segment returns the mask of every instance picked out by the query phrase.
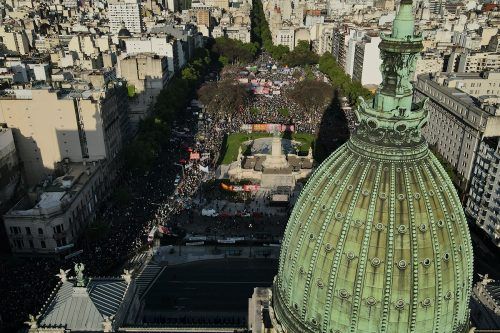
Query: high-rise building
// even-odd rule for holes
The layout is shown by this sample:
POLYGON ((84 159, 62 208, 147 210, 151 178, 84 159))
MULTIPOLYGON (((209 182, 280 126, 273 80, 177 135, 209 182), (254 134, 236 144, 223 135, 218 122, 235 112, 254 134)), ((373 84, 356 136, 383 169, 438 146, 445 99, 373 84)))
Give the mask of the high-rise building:
POLYGON ((500 247, 500 145, 499 136, 484 139, 480 144, 475 163, 469 193, 466 212, 471 219, 489 235, 494 244, 500 247))
POLYGON ((419 102, 427 98, 426 108, 429 113, 428 125, 422 130, 426 139, 433 148, 454 170, 458 177, 454 182, 464 190, 468 189, 479 145, 484 137, 500 136, 500 129, 498 125, 500 117, 494 107, 481 106, 477 101, 464 92, 455 88, 444 86, 436 82, 436 78, 425 74, 418 76, 415 86, 415 100, 419 102))
POLYGON ((123 28, 125 28, 132 33, 141 33, 142 29, 142 25, 141 6, 139 0, 108 0, 108 16, 110 28, 111 33, 116 34, 123 28))
MULTIPOLYGON (((107 83, 106 89, 97 86, 91 90, 88 86, 79 88, 75 86, 71 89, 55 89, 49 86, 41 86, 35 89, 13 89, 0 96, 0 122, 11 128, 28 185, 35 185, 46 176, 53 172, 57 163, 66 158, 73 162, 105 160, 109 163, 113 162, 121 150, 123 141, 126 136, 127 99, 121 82, 107 83), (40 104, 45 107, 40 110, 40 104)), ((111 168, 106 172, 114 173, 111 168)))
POLYGON ((421 131, 428 119, 428 110, 421 104, 412 103, 413 88, 410 82, 418 55, 422 48, 422 37, 415 34, 411 0, 402 0, 390 35, 382 34, 380 44, 383 80, 374 99, 367 103, 362 99, 357 114, 360 125, 349 141, 330 156, 316 171, 304 188, 293 210, 283 238, 278 273, 275 279, 269 313, 276 332, 296 333, 319 332, 384 332, 388 333, 417 332, 463 333, 469 329, 469 302, 472 286, 472 246, 465 216, 453 184, 438 160, 430 151, 421 131))
POLYGON ((352 78, 358 81, 363 85, 378 85, 382 80, 382 78, 379 67, 382 62, 380 55, 379 44, 381 41, 380 37, 376 36, 372 35, 365 35, 361 42, 356 43, 354 56, 354 60, 352 78))

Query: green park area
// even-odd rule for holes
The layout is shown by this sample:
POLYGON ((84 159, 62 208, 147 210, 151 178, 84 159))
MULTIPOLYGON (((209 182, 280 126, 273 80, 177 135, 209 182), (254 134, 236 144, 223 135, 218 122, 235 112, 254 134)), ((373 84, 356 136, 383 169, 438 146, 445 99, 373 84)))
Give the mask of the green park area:
MULTIPOLYGON (((223 152, 222 157, 220 161, 221 164, 229 164, 237 159, 239 147, 246 141, 267 137, 271 137, 273 135, 270 133, 234 133, 227 136, 226 137, 223 144, 223 152)), ((299 153, 301 155, 306 155, 308 152, 310 147, 314 145, 315 137, 314 135, 305 133, 291 133, 291 137, 285 133, 282 137, 296 141, 300 142, 299 153)))

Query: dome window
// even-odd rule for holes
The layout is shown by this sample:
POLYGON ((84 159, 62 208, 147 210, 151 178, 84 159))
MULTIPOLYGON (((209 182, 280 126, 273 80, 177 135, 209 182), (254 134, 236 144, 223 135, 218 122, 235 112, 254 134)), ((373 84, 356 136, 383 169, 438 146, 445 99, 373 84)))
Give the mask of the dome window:
POLYGON ((366 303, 368 306, 372 306, 376 305, 377 302, 375 298, 373 297, 369 297, 366 299, 366 303))
POLYGON ((405 234, 407 230, 406 226, 404 225, 400 225, 398 228, 398 232, 401 234, 405 234))
POLYGON ((336 212, 335 214, 335 218, 338 220, 342 219, 343 215, 341 212, 336 212))
POLYGON ((404 260, 400 260, 397 264, 398 268, 401 270, 405 270, 407 266, 407 262, 404 260))
POLYGON ((398 299, 395 303, 395 308, 400 311, 404 309, 405 304, 404 300, 400 299, 398 299))
POLYGON ((372 129, 374 129, 378 128, 378 125, 376 121, 372 119, 370 119, 367 121, 367 125, 372 129))
POLYGON ((450 254, 447 252, 445 254, 444 252, 443 259, 443 260, 447 262, 447 260, 448 262, 450 258, 450 254))
POLYGON ((314 239, 314 234, 311 233, 309 236, 309 239, 312 240, 314 239))
POLYGON ((347 254, 347 258, 350 262, 351 261, 355 259, 355 254, 353 252, 349 251, 347 254))
POLYGON ((364 196, 368 196, 370 193, 367 189, 363 189, 362 191, 362 195, 364 196))
POLYGON ((395 130, 401 133, 405 131, 406 131, 407 127, 406 124, 400 124, 398 125, 397 125, 395 129, 397 129, 395 130))
POLYGON ((327 210, 327 205, 325 204, 323 205, 322 206, 322 210, 325 211, 327 210))
POLYGON ((444 221, 442 220, 438 220, 437 222, 437 226, 441 228, 445 227, 444 226, 444 221))
POLYGON ((347 188, 348 191, 353 191, 354 187, 353 185, 348 185, 347 188))
POLYGON ((380 232, 384 230, 384 225, 380 223, 378 223, 375 225, 375 229, 380 232))
POLYGON ((398 194, 398 200, 403 201, 405 199, 405 195, 401 193, 402 194, 398 194))
POLYGON ((427 230, 427 226, 425 224, 421 224, 419 227, 419 230, 423 233, 425 233, 427 230))
POLYGON ((448 291, 445 296, 445 298, 444 296, 445 300, 451 300, 452 296, 452 292, 450 291, 448 291))
POLYGON ((363 221, 358 219, 356 221, 355 219, 354 225, 357 227, 361 227, 363 225, 363 221))
POLYGON ((414 196, 415 199, 418 200, 422 197, 421 196, 419 193, 415 193, 414 196))
POLYGON ((432 303, 430 298, 426 298, 421 302, 423 303, 421 303, 424 308, 427 308, 431 306, 431 302, 432 303))
POLYGON ((324 284, 321 279, 318 279, 317 282, 318 287, 322 289, 324 286, 324 284))
POLYGON ((340 291, 339 289, 339 294, 340 298, 344 299, 348 299, 350 295, 349 294, 347 291, 348 290, 342 289, 340 291))
POLYGON ((331 252, 333 250, 333 246, 329 243, 328 242, 325 246, 325 251, 327 252, 331 252))
POLYGON ((383 192, 379 194, 379 198, 382 200, 385 200, 387 197, 386 193, 383 193, 383 192))
POLYGON ((371 263, 373 267, 377 267, 381 264, 381 260, 377 257, 374 257, 371 261, 371 263))
POLYGON ((429 258, 425 258, 422 262, 422 263, 425 267, 429 267, 431 264, 431 260, 429 258))

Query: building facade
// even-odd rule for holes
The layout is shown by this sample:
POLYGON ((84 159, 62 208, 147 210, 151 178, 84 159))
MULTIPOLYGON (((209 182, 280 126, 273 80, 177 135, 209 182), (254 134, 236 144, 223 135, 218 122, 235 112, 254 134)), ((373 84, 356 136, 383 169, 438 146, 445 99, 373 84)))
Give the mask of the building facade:
POLYGON ((109 173, 114 174, 112 164, 122 148, 127 132, 128 103, 124 84, 120 81, 113 81, 100 88, 89 89, 88 84, 81 90, 76 87, 72 89, 55 89, 49 86, 43 86, 37 89, 14 89, 5 91, 0 98, 0 122, 12 129, 20 160, 23 164, 23 169, 28 185, 32 186, 37 184, 44 178, 52 173, 57 163, 66 158, 73 162, 107 160, 110 166, 109 173), (40 110, 40 105, 46 106, 40 110))
POLYGON ((493 108, 482 109, 478 103, 465 93, 455 88, 443 87, 428 75, 424 74, 419 76, 415 85, 415 102, 428 98, 426 106, 429 111, 429 122, 423 129, 423 133, 430 146, 446 160, 459 175, 458 184, 464 191, 468 189, 479 146, 484 137, 500 136, 500 114, 493 108))
POLYGON ((120 77, 127 81, 129 92, 131 99, 129 103, 130 110, 129 115, 129 121, 133 132, 137 128, 139 121, 148 116, 157 97, 161 91, 167 84, 171 73, 168 69, 168 58, 149 53, 138 53, 140 54, 129 55, 119 59, 120 77))
POLYGON ((480 144, 475 163, 467 202, 466 211, 470 219, 486 232, 496 246, 500 247, 500 150, 499 137, 485 138, 480 144))
POLYGON ((356 43, 354 57, 353 72, 352 76, 353 80, 359 81, 363 85, 376 85, 380 84, 382 80, 382 76, 379 68, 382 63, 380 56, 379 44, 381 41, 380 37, 366 35, 361 42, 356 43))
POLYGON ((107 194, 110 189, 107 183, 107 176, 103 172, 103 163, 99 162, 85 163, 69 163, 63 162, 60 167, 66 171, 64 175, 57 178, 51 183, 44 182, 14 205, 4 216, 4 224, 12 252, 18 254, 55 254, 70 249, 76 240, 95 217, 97 205, 107 194))
POLYGON ((142 32, 142 27, 141 4, 139 0, 108 0, 108 16, 110 28, 110 33, 116 34, 123 28, 125 28, 132 33, 138 34, 142 32))

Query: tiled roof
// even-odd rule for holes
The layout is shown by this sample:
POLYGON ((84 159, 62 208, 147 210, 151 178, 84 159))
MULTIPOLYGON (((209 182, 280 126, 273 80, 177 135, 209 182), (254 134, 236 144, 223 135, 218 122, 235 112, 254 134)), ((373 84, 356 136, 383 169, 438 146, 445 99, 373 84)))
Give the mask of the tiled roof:
POLYGON ((40 320, 39 327, 54 327, 61 326, 74 331, 102 331, 103 327, 102 324, 105 317, 115 315, 117 312, 127 291, 127 283, 122 279, 91 279, 86 287, 75 287, 72 281, 61 282, 58 292, 44 311, 40 320))

